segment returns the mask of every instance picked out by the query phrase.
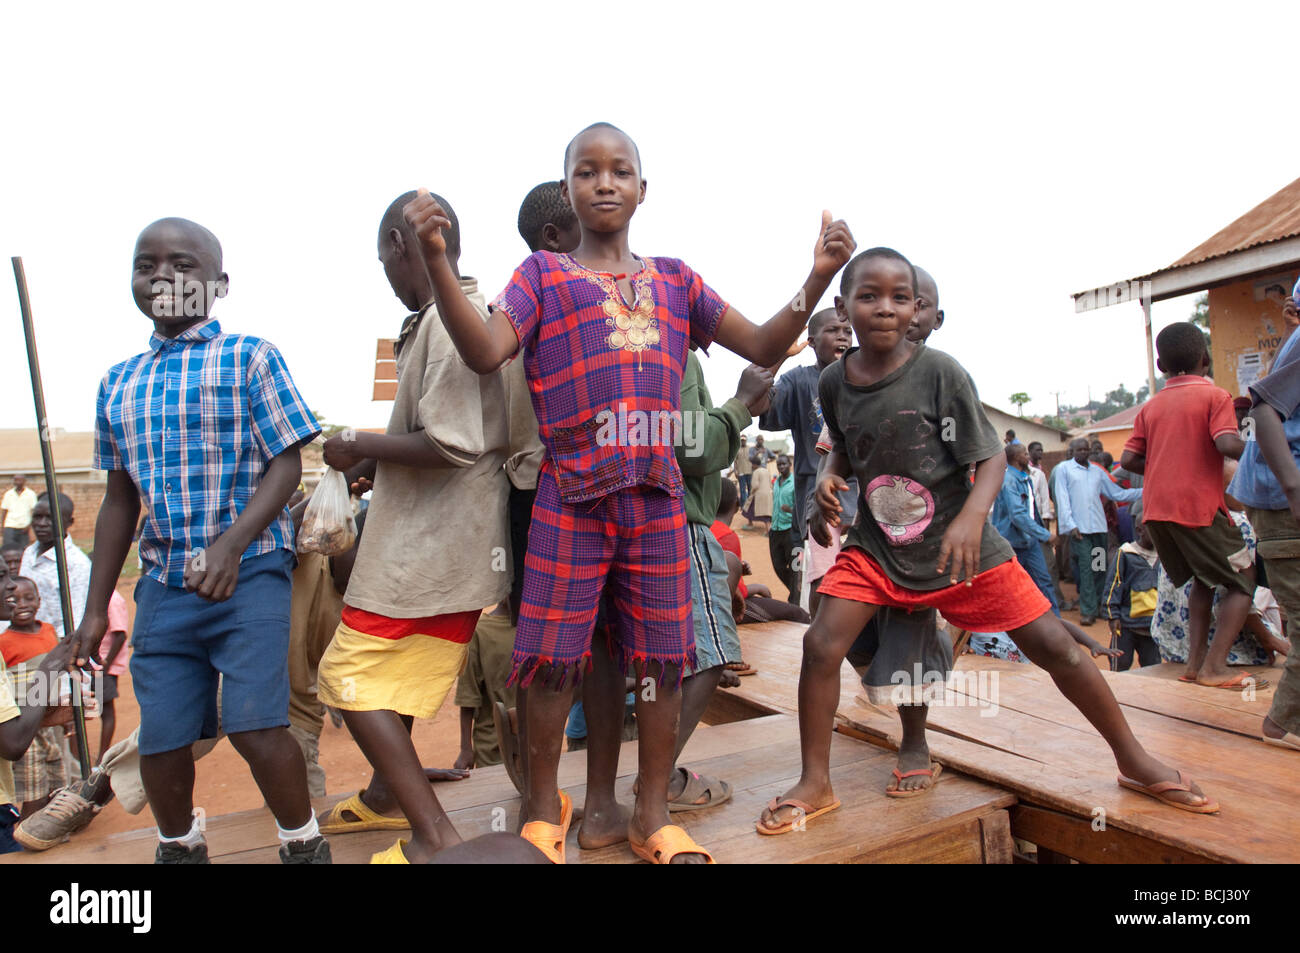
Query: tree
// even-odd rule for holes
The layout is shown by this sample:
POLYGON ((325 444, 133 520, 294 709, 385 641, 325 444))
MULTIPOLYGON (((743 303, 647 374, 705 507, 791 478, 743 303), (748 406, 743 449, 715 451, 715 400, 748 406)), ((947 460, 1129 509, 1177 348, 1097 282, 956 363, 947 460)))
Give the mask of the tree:
POLYGON ((1019 416, 1023 417, 1023 405, 1028 403, 1032 400, 1026 392, 1016 392, 1009 397, 1009 402, 1017 406, 1017 411, 1019 416))
POLYGON ((1041 419, 1041 423, 1043 426, 1062 431, 1068 431, 1070 427, 1066 420, 1060 417, 1054 416, 1048 416, 1041 419))
POLYGON ((1087 423, 1087 419, 1081 416, 1073 416, 1070 421, 1071 428, 1077 428, 1082 427, 1087 423))
POLYGON ((323 438, 328 438, 334 436, 348 428, 344 425, 329 423, 322 413, 311 411, 321 429, 323 438))

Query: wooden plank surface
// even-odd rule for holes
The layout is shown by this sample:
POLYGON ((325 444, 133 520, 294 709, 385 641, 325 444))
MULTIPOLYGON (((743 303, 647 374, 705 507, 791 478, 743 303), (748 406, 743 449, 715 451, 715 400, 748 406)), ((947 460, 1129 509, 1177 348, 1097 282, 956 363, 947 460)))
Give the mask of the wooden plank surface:
MULTIPOLYGON (((673 816, 722 863, 872 862, 976 862, 1010 859, 1000 845, 998 816, 1016 800, 1004 791, 949 771, 929 796, 890 800, 883 793, 895 760, 891 754, 843 735, 834 736, 832 748, 832 781, 844 807, 809 824, 805 830, 774 837, 758 836, 753 825, 765 803, 791 787, 799 774, 798 729, 794 718, 778 715, 697 730, 682 758, 692 769, 727 779, 736 789, 731 802, 707 811, 682 813, 673 816)), ((437 785, 436 790, 462 837, 515 827, 519 801, 501 766, 477 770, 468 781, 437 785)), ((207 838, 214 863, 277 863, 274 821, 263 809, 208 820, 207 838)), ((95 839, 92 827, 72 842, 41 854, 6 855, 0 862, 35 863, 149 863, 152 859, 156 834, 150 829, 95 839)), ((391 844, 402 832, 375 832, 332 836, 331 845, 336 862, 362 863, 391 844)), ((637 861, 625 844, 591 852, 577 849, 577 822, 570 833, 567 854, 570 863, 627 863, 637 861)), ((559 780, 580 807, 585 789, 585 751, 562 755, 559 780)), ((628 742, 619 754, 619 798, 630 804, 630 790, 636 767, 636 743, 628 742)), ((318 814, 342 795, 317 800, 318 814)))
MULTIPOLYGON (((1300 818, 1284 808, 1300 785, 1300 757, 1259 741, 1259 727, 1272 699, 1273 686, 1249 694, 1177 682, 1183 666, 1165 665, 1124 673, 1103 672, 1137 737, 1153 755, 1191 775, 1223 808, 1213 817, 1178 811, 1117 785, 1115 760, 1101 737, 1054 685, 1048 673, 1034 666, 964 655, 942 705, 933 705, 929 720, 931 749, 944 764, 1013 791, 1022 801, 1088 821, 1104 815, 1108 829, 1146 838, 1166 847, 1165 853, 1221 862, 1300 862, 1300 818)), ((803 627, 792 623, 769 623, 740 628, 744 659, 761 670, 731 691, 739 704, 796 712, 803 627)), ((894 708, 869 705, 855 673, 844 665, 837 723, 858 738, 897 749, 902 730, 894 708)), ((1090 850, 1090 856, 1108 858, 1129 842, 1117 836, 1110 850, 1090 850)), ((1255 669, 1275 685, 1280 669, 1255 669)), ((1143 856, 1163 857, 1157 849, 1143 856)))
MULTIPOLYGON (((965 691, 945 693, 946 704, 931 707, 931 746, 939 760, 1014 791, 1021 800, 1088 819, 1104 814, 1108 827, 1136 833, 1198 856, 1222 862, 1300 862, 1300 819, 1280 808, 1300 783, 1300 759, 1242 732, 1252 717, 1257 727, 1268 704, 1264 692, 1249 704, 1257 707, 1253 715, 1198 701, 1190 696, 1212 691, 1231 698, 1233 693, 1193 686, 1198 692, 1169 700, 1178 708, 1176 715, 1158 711, 1159 699, 1127 673, 1104 673, 1109 683, 1119 686, 1120 703, 1135 734, 1152 754, 1190 774, 1223 807, 1219 815, 1205 816, 1176 811, 1117 785, 1114 760, 1106 744, 1040 669, 1001 663, 990 672, 998 676, 995 689, 986 681, 982 693, 968 680, 965 691), (1137 693, 1136 705, 1124 702, 1129 693, 1137 693), (987 707, 970 704, 978 694, 987 707)), ((898 744, 898 721, 890 711, 867 706, 857 697, 851 705, 841 705, 840 718, 861 733, 898 744)))

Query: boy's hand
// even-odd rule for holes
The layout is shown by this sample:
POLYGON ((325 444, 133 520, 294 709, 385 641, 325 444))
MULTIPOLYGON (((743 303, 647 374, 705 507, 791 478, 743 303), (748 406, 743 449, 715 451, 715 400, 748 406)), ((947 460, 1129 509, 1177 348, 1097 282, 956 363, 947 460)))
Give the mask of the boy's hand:
POLYGON ((237 584, 241 553, 236 551, 220 536, 213 544, 198 551, 196 555, 187 562, 184 574, 184 585, 186 590, 197 593, 200 597, 213 602, 223 602, 233 595, 237 584))
POLYGON ((972 585, 973 578, 979 570, 980 552, 984 521, 961 515, 950 524, 942 539, 936 570, 941 574, 950 568, 950 584, 955 585, 964 578, 968 586, 972 585))
POLYGON ((453 770, 466 771, 474 767, 475 760, 475 756, 472 749, 462 749, 459 753, 453 765, 453 770))
POLYGON ((1082 535, 1081 531, 1077 526, 1069 532, 1070 538, 1077 541, 1082 539, 1082 535))
POLYGON ((366 458, 364 454, 360 452, 357 436, 353 432, 350 439, 345 438, 344 431, 325 440, 323 446, 323 458, 325 463, 333 469, 345 472, 361 463, 366 458))
POLYGON ((445 211, 425 188, 420 188, 416 198, 407 204, 403 209, 404 220, 415 233, 426 255, 431 256, 445 255, 446 241, 442 229, 451 227, 451 222, 445 211))
POLYGON ((823 211, 821 228, 814 251, 814 263, 813 272, 819 278, 829 281, 851 258, 856 248, 856 244, 846 223, 842 220, 833 221, 830 211, 823 211))
MULTIPOLYGON (((825 525, 838 527, 840 523, 841 504, 837 494, 848 489, 847 481, 836 475, 832 474, 822 478, 818 483, 814 498, 819 511, 825 525)), ((828 533, 825 542, 817 541, 825 546, 830 546, 828 533)))
POLYGON ((823 547, 830 547, 832 540, 830 531, 821 512, 820 506, 815 506, 809 515, 808 523, 809 533, 813 540, 823 547))
POLYGON ((1093 658, 1103 655, 1112 658, 1120 657, 1123 653, 1119 648, 1111 648, 1103 646, 1094 639, 1089 636, 1083 644, 1090 652, 1093 658))
POLYGON ((80 668, 88 666, 92 658, 97 658, 100 645, 107 630, 107 617, 102 614, 96 614, 86 611, 80 624, 70 638, 61 642, 49 651, 39 667, 46 670, 55 670, 80 668))
POLYGON ((373 482, 368 478, 364 477, 360 477, 350 485, 350 494, 360 499, 367 492, 373 489, 373 482))
POLYGON ((770 404, 770 392, 773 385, 774 374, 772 369, 751 363, 741 374, 735 397, 747 406, 752 416, 758 416, 767 410, 770 404))

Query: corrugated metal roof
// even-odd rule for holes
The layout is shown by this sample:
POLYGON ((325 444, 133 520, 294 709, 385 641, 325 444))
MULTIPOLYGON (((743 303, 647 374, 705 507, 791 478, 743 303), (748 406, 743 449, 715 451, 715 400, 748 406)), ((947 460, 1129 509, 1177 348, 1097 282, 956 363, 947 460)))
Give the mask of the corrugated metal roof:
POLYGON ((1300 235, 1300 179, 1297 179, 1215 234, 1169 266, 1170 269, 1198 263, 1271 242, 1300 235))

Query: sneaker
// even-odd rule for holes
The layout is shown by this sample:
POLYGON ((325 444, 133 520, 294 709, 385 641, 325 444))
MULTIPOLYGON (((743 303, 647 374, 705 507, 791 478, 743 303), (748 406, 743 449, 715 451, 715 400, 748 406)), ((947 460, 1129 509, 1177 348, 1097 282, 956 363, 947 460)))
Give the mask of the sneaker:
POLYGON ((69 839, 72 834, 86 827, 93 819, 100 808, 112 795, 107 776, 99 772, 93 772, 89 781, 65 787, 57 791, 43 808, 23 820, 14 831, 14 839, 29 851, 41 851, 49 849, 69 839), (97 773, 108 793, 106 798, 97 785, 97 773), (95 801, 96 796, 104 799, 102 803, 95 801))
POLYGON ((159 842, 155 856, 155 864, 210 864, 206 843, 202 842, 192 848, 188 848, 178 843, 167 843, 159 842))
POLYGON ((296 864, 332 864, 332 856, 328 841, 321 834, 307 841, 293 841, 280 847, 279 854, 282 863, 287 865, 296 864))

